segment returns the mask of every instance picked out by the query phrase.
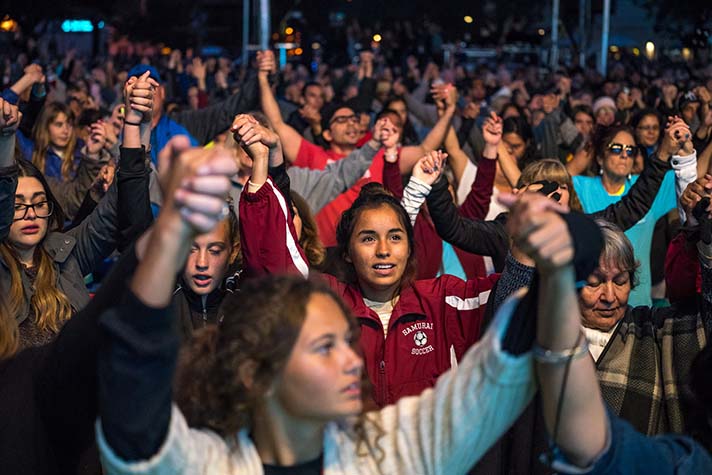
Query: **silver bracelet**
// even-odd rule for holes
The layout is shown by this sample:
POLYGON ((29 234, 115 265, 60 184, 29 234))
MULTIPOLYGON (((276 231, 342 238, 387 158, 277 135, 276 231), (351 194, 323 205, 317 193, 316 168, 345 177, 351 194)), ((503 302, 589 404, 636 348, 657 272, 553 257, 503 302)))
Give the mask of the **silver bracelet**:
POLYGON ((544 348, 535 343, 532 349, 533 357, 537 362, 545 364, 552 364, 556 365, 565 364, 571 360, 577 359, 587 354, 588 354, 589 348, 588 342, 585 335, 581 334, 579 338, 580 343, 575 347, 566 350, 556 351, 544 348))

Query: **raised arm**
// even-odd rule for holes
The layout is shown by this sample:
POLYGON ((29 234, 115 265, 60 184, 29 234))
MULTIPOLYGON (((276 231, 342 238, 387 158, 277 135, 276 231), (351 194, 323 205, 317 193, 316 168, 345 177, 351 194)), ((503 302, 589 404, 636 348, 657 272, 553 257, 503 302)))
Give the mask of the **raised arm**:
POLYGON ((465 251, 485 256, 492 256, 497 271, 501 271, 504 265, 505 257, 509 249, 509 238, 500 219, 492 221, 476 220, 470 220, 460 216, 449 192, 447 179, 442 178, 435 182, 430 193, 427 198, 427 202, 433 222, 440 237, 447 242, 465 251))
POLYGON ((125 247, 150 225, 151 219, 150 203, 148 199, 148 185, 149 171, 142 142, 150 140, 146 130, 150 129, 151 112, 153 97, 153 89, 158 85, 150 79, 147 72, 140 78, 127 82, 125 93, 127 108, 127 114, 124 126, 124 146, 121 150, 118 178, 109 188, 106 194, 87 218, 68 233, 78 241, 73 252, 79 263, 80 268, 84 274, 91 272, 100 261, 105 258, 117 247, 125 247))
POLYGON ((252 175, 245 190, 241 193, 239 207, 240 240, 245 274, 250 278, 271 273, 295 272, 308 277, 309 267, 303 251, 299 245, 291 215, 284 197, 268 176, 269 148, 264 143, 260 130, 250 116, 238 116, 233 127, 236 139, 253 160, 252 175))
POLYGON ((410 218, 411 224, 414 226, 422 206, 431 190, 432 185, 440 176, 443 169, 444 163, 448 156, 444 153, 440 151, 432 151, 420 159, 416 164, 410 179, 407 185, 403 191, 403 195, 401 199, 401 204, 407 212, 410 218))
POLYGON ((497 151, 502 138, 502 119, 492 111, 490 116, 483 125, 483 136, 485 140, 485 146, 478 168, 476 177, 472 185, 471 190, 467 197, 460 207, 459 212, 461 216, 471 219, 485 219, 488 213, 491 199, 496 171, 496 166, 499 155, 497 151))
POLYGON ((276 131, 280 138, 284 152, 285 158, 290 164, 296 160, 303 137, 293 128, 284 122, 277 102, 269 82, 269 74, 276 70, 276 65, 274 57, 274 53, 270 50, 258 52, 257 56, 258 66, 258 81, 260 98, 262 109, 276 131))
POLYGON ((437 99, 441 101, 442 106, 439 112, 440 116, 434 126, 420 145, 416 146, 406 146, 401 149, 400 160, 401 173, 406 174, 410 172, 416 162, 423 156, 429 152, 435 150, 441 146, 449 130, 456 109, 457 97, 457 89, 452 85, 445 85, 434 90, 434 94, 437 99))
MULTIPOLYGON (((586 339, 581 330, 581 318, 575 286, 577 276, 572 263, 574 256, 574 244, 566 222, 559 213, 561 206, 543 196, 526 193, 511 208, 508 229, 520 248, 536 261, 540 276, 537 319, 537 338, 534 353, 540 385, 545 423, 554 444, 560 448, 569 460, 578 466, 587 466, 605 449, 607 438, 607 426, 606 413, 597 378, 594 363, 588 352, 586 339)), ((603 241, 599 232, 597 242, 593 241, 591 271, 596 266, 603 241)), ((595 234, 597 227, 590 220, 588 225, 595 234)))
MULTIPOLYGON (((166 183, 165 204, 142 252, 142 260, 129 284, 131 295, 122 300, 117 310, 103 316, 101 322, 104 341, 99 353, 99 409, 101 421, 98 433, 98 440, 107 474, 118 473, 128 462, 153 458, 165 440, 171 418, 172 382, 179 342, 174 325, 174 317, 168 309, 174 289, 175 277, 182 269, 194 236, 211 231, 224 217, 224 204, 231 186, 229 178, 237 172, 236 165, 229 153, 222 148, 182 150, 171 141, 161 154, 170 154, 171 168, 166 183)), ((198 473, 186 455, 173 473, 198 473)))
POLYGON ((14 217, 14 210, 15 196, 18 180, 18 170, 15 164, 15 132, 21 120, 21 114, 17 107, 0 98, 0 111, 1 115, 0 120, 0 240, 4 240, 9 233, 14 217))

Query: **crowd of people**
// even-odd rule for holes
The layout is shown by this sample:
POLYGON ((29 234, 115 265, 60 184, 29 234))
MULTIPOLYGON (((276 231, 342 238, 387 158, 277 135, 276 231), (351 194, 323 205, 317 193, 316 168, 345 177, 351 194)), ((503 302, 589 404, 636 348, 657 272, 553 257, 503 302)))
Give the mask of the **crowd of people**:
POLYGON ((33 44, 5 66, 0 113, 0 468, 11 474, 392 474, 712 473, 712 346, 708 345, 712 323, 712 71, 676 65, 614 63, 605 77, 583 68, 562 66, 544 73, 538 67, 435 61, 431 47, 397 53, 362 48, 354 65, 307 67, 296 62, 279 67, 273 50, 260 51, 239 69, 229 58, 115 44, 108 58, 46 57, 33 44))

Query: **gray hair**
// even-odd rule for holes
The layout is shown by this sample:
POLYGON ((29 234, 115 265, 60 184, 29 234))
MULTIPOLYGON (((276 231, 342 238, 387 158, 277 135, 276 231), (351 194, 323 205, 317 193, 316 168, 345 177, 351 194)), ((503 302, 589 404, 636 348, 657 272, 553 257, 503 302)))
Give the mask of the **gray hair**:
POLYGON ((622 271, 628 272, 630 277, 631 289, 638 285, 637 270, 641 264, 635 259, 634 249, 629 239, 617 225, 603 219, 598 218, 594 220, 602 232, 604 244, 600 259, 603 263, 614 263, 622 271))

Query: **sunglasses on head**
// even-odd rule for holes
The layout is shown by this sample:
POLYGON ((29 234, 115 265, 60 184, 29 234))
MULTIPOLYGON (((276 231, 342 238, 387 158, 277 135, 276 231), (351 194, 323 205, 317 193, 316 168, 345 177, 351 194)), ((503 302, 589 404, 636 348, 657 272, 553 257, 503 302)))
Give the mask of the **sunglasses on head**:
POLYGON ((637 146, 625 145, 617 143, 612 143, 607 146, 609 152, 615 155, 621 155, 625 150, 625 155, 630 158, 635 157, 637 154, 638 149, 637 146))

